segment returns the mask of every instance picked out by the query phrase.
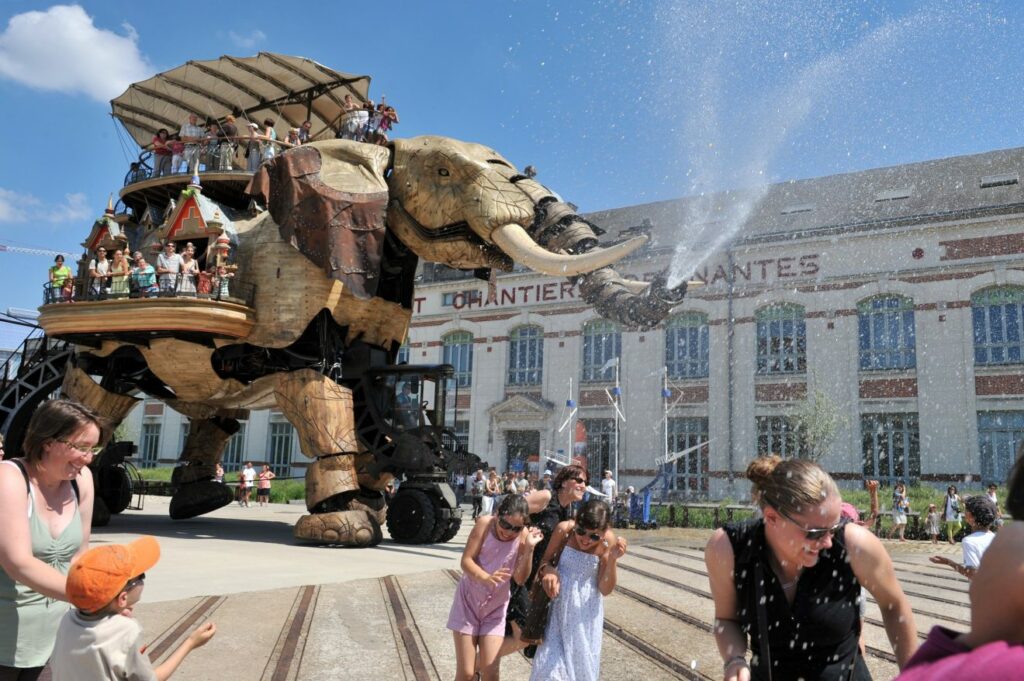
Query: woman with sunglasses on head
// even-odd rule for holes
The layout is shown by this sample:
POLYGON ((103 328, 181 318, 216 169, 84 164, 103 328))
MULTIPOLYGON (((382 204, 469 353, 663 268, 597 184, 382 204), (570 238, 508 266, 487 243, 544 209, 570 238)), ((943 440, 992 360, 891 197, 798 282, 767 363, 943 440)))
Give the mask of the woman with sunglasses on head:
POLYGON ((835 481, 819 466, 807 460, 771 456, 754 459, 747 468, 746 476, 758 488, 762 517, 754 521, 726 525, 713 534, 704 553, 715 610, 715 639, 724 661, 723 677, 727 681, 780 681, 799 678, 826 681, 865 681, 871 678, 858 646, 860 623, 858 604, 862 586, 875 597, 899 667, 904 665, 917 647, 916 629, 910 605, 896 578, 892 562, 880 541, 864 527, 840 521, 841 499, 835 481), (747 661, 748 635, 752 657, 747 661))
POLYGON ((71 562, 88 548, 94 496, 92 478, 88 465, 99 451, 107 435, 106 423, 93 411, 79 404, 64 400, 52 400, 42 404, 31 417, 23 443, 24 458, 4 460, 0 466, 0 603, 0 681, 31 681, 38 677, 51 654, 60 620, 67 608, 65 590, 66 574, 71 562))
POLYGON ((499 679, 499 653, 505 634, 506 609, 510 595, 510 579, 522 585, 529 575, 534 550, 542 536, 538 529, 527 527, 528 507, 524 496, 510 495, 505 497, 493 515, 478 518, 468 539, 461 561, 463 575, 458 585, 446 627, 453 631, 456 653, 456 681, 471 681, 479 669, 483 681, 499 679))
POLYGON ((534 659, 531 681, 546 681, 556 679, 568 681, 596 681, 600 676, 600 662, 603 627, 603 598, 613 591, 617 582, 617 562, 626 552, 627 547, 625 538, 616 538, 610 527, 611 511, 607 503, 593 498, 582 505, 575 520, 569 520, 559 524, 541 562, 539 578, 551 602, 549 617, 543 640, 534 659))

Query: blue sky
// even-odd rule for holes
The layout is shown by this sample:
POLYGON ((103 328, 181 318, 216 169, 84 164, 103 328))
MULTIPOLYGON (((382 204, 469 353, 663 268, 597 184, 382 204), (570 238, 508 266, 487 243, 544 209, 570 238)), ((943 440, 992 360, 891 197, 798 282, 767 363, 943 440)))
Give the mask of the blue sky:
MULTIPOLYGON (((371 96, 386 95, 402 117, 394 136, 441 134, 489 144, 519 166, 536 165, 542 181, 586 212, 765 182, 838 173, 1020 145, 1022 75, 1018 60, 1024 39, 1024 11, 1019 3, 799 1, 669 2, 511 2, 273 3, 260 1, 207 3, 187 16, 167 4, 114 0, 62 6, 13 0, 0 8, 0 91, 6 132, 0 174, 0 243, 75 250, 120 183, 130 160, 109 114, 109 101, 130 82, 190 60, 268 51, 306 56, 339 70, 372 75, 371 96)), ((0 309, 37 306, 49 258, 0 252, 0 309)))

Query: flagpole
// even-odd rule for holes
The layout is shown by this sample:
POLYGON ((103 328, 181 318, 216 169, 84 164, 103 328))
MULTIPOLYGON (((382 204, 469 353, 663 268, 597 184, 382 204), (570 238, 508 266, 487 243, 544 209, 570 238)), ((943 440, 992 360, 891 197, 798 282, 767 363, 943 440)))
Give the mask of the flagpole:
POLYGON ((614 456, 613 479, 618 486, 619 481, 619 443, 620 439, 619 422, 621 396, 620 379, 620 370, 621 356, 615 364, 615 384, 614 395, 615 399, 614 403, 616 414, 615 413, 614 448, 614 456))
MULTIPOLYGON (((663 435, 663 453, 667 461, 669 451, 669 400, 671 396, 671 392, 668 387, 668 370, 667 365, 663 367, 663 386, 662 390, 663 404, 663 420, 664 424, 663 435)), ((669 488, 670 486, 668 479, 667 464, 664 464, 662 473, 666 478, 664 488, 669 488)))

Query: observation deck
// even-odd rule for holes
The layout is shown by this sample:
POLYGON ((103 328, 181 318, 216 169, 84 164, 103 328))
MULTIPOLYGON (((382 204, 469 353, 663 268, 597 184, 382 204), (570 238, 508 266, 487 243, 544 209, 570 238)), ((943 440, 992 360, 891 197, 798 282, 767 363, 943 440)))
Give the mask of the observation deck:
POLYGON ((257 320, 252 306, 256 287, 231 282, 236 294, 182 292, 179 280, 169 290, 115 294, 104 291, 90 291, 85 278, 77 278, 70 296, 66 290, 44 285, 44 303, 40 308, 39 323, 49 337, 87 345, 96 345, 103 340, 135 340, 143 342, 156 338, 237 339, 248 335, 257 320))

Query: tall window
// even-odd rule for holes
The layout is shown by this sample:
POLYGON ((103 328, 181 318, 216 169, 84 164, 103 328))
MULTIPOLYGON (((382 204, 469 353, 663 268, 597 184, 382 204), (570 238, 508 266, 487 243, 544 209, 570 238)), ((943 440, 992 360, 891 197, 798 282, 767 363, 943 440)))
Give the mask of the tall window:
POLYGON ((784 458, 805 456, 806 452, 806 446, 801 433, 787 416, 765 416, 756 418, 758 455, 776 454, 784 458))
POLYGON ((471 333, 466 331, 456 331, 445 335, 442 339, 443 343, 443 363, 450 364, 454 367, 455 373, 454 377, 459 387, 469 387, 472 383, 473 343, 473 337, 471 333))
POLYGON ((468 451, 469 435, 469 421, 465 420, 456 420, 454 423, 454 432, 457 445, 461 451, 466 452, 468 451))
POLYGON ((709 330, 706 315, 692 312, 673 316, 666 325, 665 362, 670 378, 707 378, 709 361, 709 330))
POLYGON ((410 349, 407 343, 403 343, 400 347, 397 354, 396 360, 396 364, 408 364, 410 361, 410 349))
POLYGON ((522 326, 513 330, 510 336, 508 370, 507 381, 508 385, 539 385, 542 381, 543 355, 543 329, 538 326, 522 326))
POLYGON ((1016 286, 1006 286, 986 289, 975 293, 971 298, 972 308, 975 359, 975 365, 999 365, 1020 364, 1024 359, 1024 287, 1016 286))
POLYGON ((269 425, 268 448, 268 463, 275 474, 280 476, 287 475, 291 466, 294 436, 294 427, 288 421, 271 421, 269 425))
POLYGON ((603 477, 603 471, 613 469, 613 463, 615 456, 615 430, 614 419, 584 419, 583 423, 586 430, 586 447, 584 453, 587 460, 588 472, 590 481, 597 482, 603 477))
POLYGON ((777 304, 763 308, 756 313, 757 329, 757 374, 785 374, 804 373, 806 369, 806 327, 804 319, 804 310, 801 306, 789 304, 777 304))
POLYGON ((889 414, 866 414, 861 416, 861 428, 864 463, 863 469, 865 476, 892 485, 898 482, 908 482, 920 478, 920 443, 918 415, 914 413, 893 413, 889 414))
POLYGON ((161 428, 161 422, 152 422, 150 423, 143 423, 142 428, 139 449, 139 454, 141 461, 141 467, 146 468, 157 466, 161 428))
POLYGON ((617 325, 607 320, 595 320, 585 324, 583 334, 583 368, 582 381, 586 382, 607 381, 613 380, 615 375, 615 366, 621 354, 621 333, 617 325))
POLYGON ((245 442, 247 426, 247 422, 241 422, 239 431, 229 438, 222 456, 222 464, 226 470, 234 470, 241 467, 242 462, 245 457, 245 442))
POLYGON ((686 450, 697 446, 697 448, 680 458, 666 465, 671 488, 687 496, 705 496, 708 491, 708 446, 698 447, 701 443, 708 443, 708 418, 669 418, 668 423, 668 454, 686 450))
POLYGON ((1004 484, 1011 468, 1015 462, 1017 449, 1024 440, 1024 411, 989 411, 978 413, 978 431, 982 479, 984 483, 1004 484))
POLYGON ((913 302, 909 298, 893 295, 874 297, 858 303, 859 365, 861 370, 889 370, 910 369, 916 367, 915 328, 913 302))
POLYGON ((190 420, 184 417, 180 425, 178 448, 178 452, 179 454, 183 452, 185 443, 187 440, 188 434, 190 430, 190 420))

